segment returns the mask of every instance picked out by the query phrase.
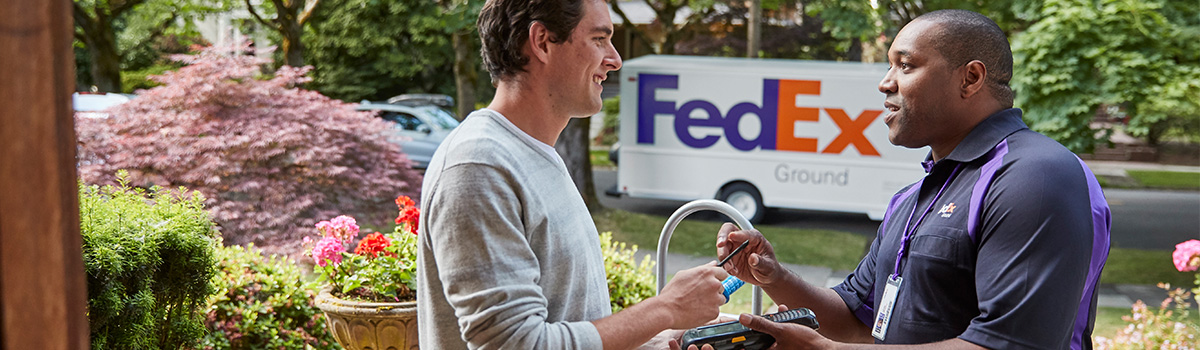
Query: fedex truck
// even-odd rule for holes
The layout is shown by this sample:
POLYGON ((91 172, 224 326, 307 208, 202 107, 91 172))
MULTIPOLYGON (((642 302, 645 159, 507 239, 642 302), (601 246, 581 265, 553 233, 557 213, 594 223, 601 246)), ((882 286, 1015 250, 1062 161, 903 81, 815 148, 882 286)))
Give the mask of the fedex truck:
POLYGON ((670 56, 645 56, 625 62, 621 70, 620 93, 620 122, 617 185, 609 194, 685 201, 712 197, 729 203, 753 222, 761 222, 769 207, 865 213, 874 220, 881 220, 892 194, 925 174, 920 164, 929 149, 909 149, 892 145, 888 140, 883 96, 876 87, 888 69, 886 64, 850 63, 786 60, 670 56))

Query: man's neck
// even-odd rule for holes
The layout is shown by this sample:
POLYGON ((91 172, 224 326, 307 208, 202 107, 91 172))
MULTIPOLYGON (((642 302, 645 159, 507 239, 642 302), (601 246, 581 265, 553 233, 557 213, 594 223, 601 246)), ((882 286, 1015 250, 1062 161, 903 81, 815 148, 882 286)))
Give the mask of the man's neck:
POLYGON ((487 108, 496 111, 508 119, 514 125, 530 136, 553 147, 559 135, 565 128, 570 119, 570 116, 558 116, 553 112, 546 94, 535 86, 524 86, 518 82, 503 81, 497 85, 497 90, 494 98, 487 108))

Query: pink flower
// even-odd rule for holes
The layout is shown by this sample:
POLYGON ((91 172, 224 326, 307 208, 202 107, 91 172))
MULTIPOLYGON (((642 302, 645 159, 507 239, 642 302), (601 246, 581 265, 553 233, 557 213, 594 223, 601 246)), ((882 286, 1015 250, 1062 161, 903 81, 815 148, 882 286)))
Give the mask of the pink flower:
POLYGON ((317 265, 323 267, 327 265, 331 260, 334 265, 340 264, 342 260, 341 253, 345 251, 345 248, 340 240, 332 236, 328 236, 318 241, 312 252, 313 257, 315 260, 317 265))
POLYGON ((1200 240, 1193 239, 1177 244, 1175 250, 1172 255, 1174 264, 1178 271, 1184 272, 1195 271, 1200 267, 1200 240))
POLYGON ((318 222, 315 226, 324 237, 334 237, 341 241, 349 241, 357 236, 359 232, 359 227, 353 217, 342 215, 331 220, 318 222))

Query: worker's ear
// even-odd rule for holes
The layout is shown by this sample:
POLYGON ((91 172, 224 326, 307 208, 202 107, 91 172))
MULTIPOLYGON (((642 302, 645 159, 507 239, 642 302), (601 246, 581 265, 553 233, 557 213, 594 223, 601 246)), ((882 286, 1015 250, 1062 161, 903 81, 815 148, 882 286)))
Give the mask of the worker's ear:
POLYGON ((532 21, 529 28, 529 34, 527 47, 531 50, 529 57, 534 60, 544 63, 549 62, 549 52, 553 34, 548 30, 544 24, 539 21, 532 21))
POLYGON ((962 98, 966 99, 973 96, 983 89, 986 82, 987 70, 986 66, 980 60, 972 60, 960 69, 963 73, 961 78, 960 93, 962 98))

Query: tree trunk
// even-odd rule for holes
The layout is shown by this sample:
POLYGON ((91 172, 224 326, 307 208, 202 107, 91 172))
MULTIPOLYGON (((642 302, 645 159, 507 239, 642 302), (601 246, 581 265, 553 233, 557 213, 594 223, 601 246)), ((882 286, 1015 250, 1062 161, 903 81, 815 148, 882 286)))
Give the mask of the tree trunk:
POLYGON ((115 34, 112 27, 106 23, 101 23, 91 30, 84 32, 85 41, 90 57, 92 79, 99 92, 112 92, 117 93, 121 92, 121 77, 120 65, 121 57, 117 48, 115 34))
POLYGON ((456 99, 457 103, 457 113, 456 118, 461 121, 474 109, 476 101, 475 89, 478 83, 478 75, 474 58, 473 42, 470 38, 470 33, 466 31, 460 31, 452 35, 452 42, 455 54, 454 74, 457 93, 456 99))
POLYGON ((847 53, 847 59, 850 61, 861 62, 863 59, 862 55, 863 53, 863 44, 859 38, 852 39, 850 47, 847 53))
POLYGON ((303 55, 304 48, 301 40, 302 32, 302 24, 293 21, 289 21, 283 26, 281 47, 285 53, 285 64, 294 67, 301 67, 305 66, 303 55))
POLYGON ((563 159, 576 187, 590 212, 600 209, 601 205, 596 194, 590 158, 588 134, 590 122, 590 117, 585 118, 572 118, 556 142, 555 147, 557 151, 563 159))
POLYGON ((746 57, 751 58, 758 58, 761 47, 762 17, 762 11, 761 0, 751 0, 750 10, 748 15, 747 24, 747 48, 746 57))

